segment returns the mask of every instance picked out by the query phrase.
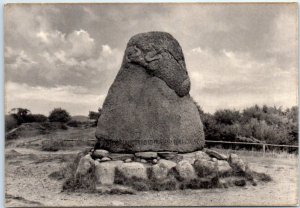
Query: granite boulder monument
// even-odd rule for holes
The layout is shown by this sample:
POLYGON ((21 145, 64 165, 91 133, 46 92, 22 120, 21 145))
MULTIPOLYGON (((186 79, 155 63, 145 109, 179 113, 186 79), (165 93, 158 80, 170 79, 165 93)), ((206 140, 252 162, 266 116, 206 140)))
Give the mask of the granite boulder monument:
POLYGON ((203 148, 205 142, 203 128, 197 108, 189 94, 191 84, 188 74, 182 50, 178 42, 169 33, 161 32, 149 32, 135 35, 128 42, 121 67, 114 81, 109 90, 102 109, 102 113, 99 119, 96 132, 97 142, 96 149, 105 149, 111 152, 126 152, 159 151, 192 152, 203 148))

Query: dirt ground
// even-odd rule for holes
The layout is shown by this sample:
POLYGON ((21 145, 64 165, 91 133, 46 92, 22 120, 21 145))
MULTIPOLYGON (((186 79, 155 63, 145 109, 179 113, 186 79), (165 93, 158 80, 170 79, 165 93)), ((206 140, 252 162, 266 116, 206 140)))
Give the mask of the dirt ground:
POLYGON ((248 186, 243 188, 233 187, 226 189, 188 190, 180 191, 169 191, 157 192, 153 191, 145 192, 140 192, 134 195, 105 195, 86 193, 65 193, 61 191, 63 180, 57 180, 49 178, 48 175, 64 166, 69 161, 74 159, 79 150, 74 149, 70 150, 62 150, 55 152, 48 152, 39 150, 38 143, 30 147, 29 143, 40 139, 32 138, 20 139, 7 143, 5 150, 5 173, 6 207, 59 206, 67 206, 71 207, 78 206, 166 206, 225 206, 252 205, 261 206, 265 205, 272 206, 298 205, 298 159, 294 156, 278 157, 265 156, 267 157, 245 155, 241 152, 240 156, 247 161, 252 169, 259 172, 264 172, 268 174, 273 178, 272 182, 256 185, 258 186, 248 186))

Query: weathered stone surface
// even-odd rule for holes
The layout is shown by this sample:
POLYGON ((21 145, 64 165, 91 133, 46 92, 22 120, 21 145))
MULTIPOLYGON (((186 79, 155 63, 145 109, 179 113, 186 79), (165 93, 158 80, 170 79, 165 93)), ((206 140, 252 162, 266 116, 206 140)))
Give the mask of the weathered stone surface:
POLYGON ((205 160, 196 160, 194 164, 195 169, 199 177, 204 177, 212 174, 216 174, 217 172, 217 167, 216 162, 205 160))
POLYGON ((178 153, 176 152, 158 152, 158 156, 162 157, 160 158, 168 159, 168 160, 172 159, 177 156, 178 153))
POLYGON ((142 163, 146 163, 148 162, 144 159, 141 159, 140 162, 142 163))
POLYGON ((182 159, 183 161, 183 156, 178 154, 179 155, 177 155, 171 159, 168 160, 170 160, 177 163, 181 161, 182 159))
POLYGON ((175 168, 177 164, 175 162, 168 160, 162 159, 160 160, 159 160, 157 164, 152 166, 152 178, 154 178, 156 180, 162 180, 167 178, 168 174, 174 166, 175 168))
POLYGON ((76 178, 78 176, 82 176, 86 175, 91 168, 95 165, 94 162, 94 160, 92 159, 90 154, 87 154, 87 155, 81 158, 78 164, 78 166, 75 174, 76 178))
POLYGON ((126 161, 124 160, 129 159, 133 160, 134 156, 133 154, 129 154, 117 153, 110 153, 109 156, 112 160, 122 160, 126 161))
POLYGON ((206 154, 207 154, 211 157, 213 157, 219 160, 227 160, 228 158, 226 155, 219 153, 216 151, 208 149, 206 149, 204 150, 206 154))
POLYGON ((232 169, 228 162, 224 160, 218 160, 217 163, 217 168, 219 175, 230 175, 228 174, 232 173, 232 169))
POLYGON ((180 177, 184 179, 185 180, 191 180, 197 177, 196 174, 196 173, 193 167, 188 161, 184 160, 180 161, 176 166, 176 169, 180 177))
POLYGON ((228 158, 229 163, 233 170, 233 171, 238 172, 245 172, 246 170, 246 165, 242 159, 237 156, 239 155, 234 154, 230 154, 229 159, 228 158))
POLYGON ((124 163, 117 167, 117 170, 126 178, 130 178, 134 177, 142 179, 146 179, 148 178, 147 174, 147 170, 146 166, 141 163, 136 162, 132 162, 130 163, 124 163))
POLYGON ((195 154, 195 159, 198 160, 210 160, 211 158, 210 159, 209 155, 202 151, 197 151, 193 154, 195 154))
POLYGON ((147 159, 154 159, 158 157, 156 156, 158 156, 156 152, 138 152, 134 154, 136 155, 135 156, 140 158, 147 159))
POLYGON ((180 160, 184 160, 189 161, 190 164, 194 164, 194 163, 197 159, 202 160, 202 159, 205 160, 211 160, 212 158, 204 152, 202 151, 194 151, 196 152, 192 152, 183 154, 177 154, 183 158, 180 160))
POLYGON ((107 157, 104 157, 99 161, 103 162, 107 161, 111 161, 111 158, 107 157))
POLYGON ((124 161, 124 162, 129 163, 127 162, 132 162, 132 159, 129 158, 124 161))
POLYGON ((196 159, 195 153, 193 152, 189 153, 181 154, 178 154, 178 157, 180 157, 180 160, 176 162, 178 162, 182 160, 188 161, 190 164, 194 164, 194 163, 196 159))
POLYGON ((169 170, 168 168, 160 164, 156 164, 152 166, 152 175, 151 175, 153 179, 158 180, 162 180, 166 178, 167 178, 169 170))
POLYGON ((94 151, 92 155, 94 158, 100 158, 101 159, 103 157, 107 157, 109 154, 110 153, 106 150, 100 149, 98 149, 94 151))
POLYGON ((99 119, 96 134, 98 141, 94 149, 102 148, 114 152, 166 151, 189 152, 196 150, 202 149, 204 145, 204 137, 203 128, 197 108, 189 95, 190 83, 186 68, 183 54, 180 45, 170 34, 161 32, 151 32, 136 35, 130 39, 126 49, 123 62, 120 70, 112 85, 104 102, 101 115, 99 119))
POLYGON ((121 165, 124 162, 122 161, 111 161, 103 163, 100 163, 96 161, 95 164, 95 173, 97 181, 99 184, 110 185, 114 183, 115 174, 115 170, 117 166, 121 165))
POLYGON ((162 159, 158 161, 158 165, 165 167, 169 170, 171 170, 174 166, 175 168, 177 164, 175 162, 168 160, 162 159))

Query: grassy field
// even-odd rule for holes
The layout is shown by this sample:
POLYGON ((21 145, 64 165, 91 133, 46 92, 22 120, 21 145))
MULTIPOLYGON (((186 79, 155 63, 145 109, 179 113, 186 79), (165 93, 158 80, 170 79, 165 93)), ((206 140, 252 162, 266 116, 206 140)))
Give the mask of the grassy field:
POLYGON ((187 205, 199 206, 203 205, 210 206, 225 206, 250 205, 263 206, 261 205, 277 206, 296 205, 298 201, 298 157, 284 152, 279 153, 273 152, 267 152, 264 157, 262 152, 250 151, 239 151, 220 149, 216 150, 224 153, 235 152, 246 161, 253 170, 267 173, 273 178, 273 182, 240 188, 234 187, 226 189, 217 189, 195 190, 172 191, 154 192, 156 191, 140 192, 134 195, 105 195, 86 193, 69 193, 61 192, 61 188, 63 183, 63 179, 48 177, 54 172, 59 171, 76 157, 77 153, 86 148, 92 148, 93 142, 88 140, 94 139, 95 128, 70 128, 67 130, 54 132, 50 134, 12 140, 6 142, 5 155, 5 162, 6 206, 14 207, 19 206, 90 206, 135 206, 144 205, 153 206, 166 205, 173 206, 177 205, 182 206, 187 205), (65 142, 64 139, 78 139, 78 142, 65 142))

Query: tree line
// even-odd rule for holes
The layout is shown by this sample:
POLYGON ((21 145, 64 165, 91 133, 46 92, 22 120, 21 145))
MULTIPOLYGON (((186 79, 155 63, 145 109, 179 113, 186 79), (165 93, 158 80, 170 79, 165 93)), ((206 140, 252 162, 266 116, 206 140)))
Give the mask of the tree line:
POLYGON ((205 136, 206 140, 229 141, 261 142, 264 143, 277 144, 298 145, 298 107, 296 106, 291 107, 284 110, 280 107, 272 107, 264 105, 262 106, 255 105, 247 108, 241 111, 229 109, 218 110, 212 114, 204 112, 200 106, 196 103, 204 128, 205 136))
MULTIPOLYGON (((241 111, 229 109, 224 109, 218 110, 213 114, 204 112, 200 106, 194 101, 197 107, 203 124, 206 140, 236 141, 255 142, 260 142, 274 144, 298 145, 298 105, 284 110, 280 107, 261 106, 256 105, 246 108, 241 111)), ((31 114, 30 110, 23 108, 14 108, 9 113, 10 118, 6 117, 6 129, 10 128, 12 122, 14 127, 23 123, 40 122, 58 122, 69 123, 71 126, 76 127, 78 122, 72 119, 71 115, 64 109, 60 108, 55 108, 50 112, 48 117, 41 114, 31 114), (14 122, 10 121, 13 117, 14 122)), ((90 111, 88 115, 89 119, 94 121, 94 126, 96 126, 98 119, 101 115, 101 107, 96 111, 90 111)))
MULTIPOLYGON (((77 127, 82 123, 81 121, 73 120, 72 117, 68 111, 64 109, 60 108, 55 108, 51 111, 50 112, 48 116, 46 116, 42 114, 32 114, 30 110, 26 108, 14 108, 9 111, 8 115, 5 116, 5 127, 6 131, 10 130, 24 123, 33 123, 54 122, 67 123, 68 126, 77 127)), ((99 107, 98 112, 92 111, 90 111, 88 116, 90 120, 94 120, 94 126, 98 124, 97 123, 98 119, 101 114, 101 107, 100 109, 99 107)))

